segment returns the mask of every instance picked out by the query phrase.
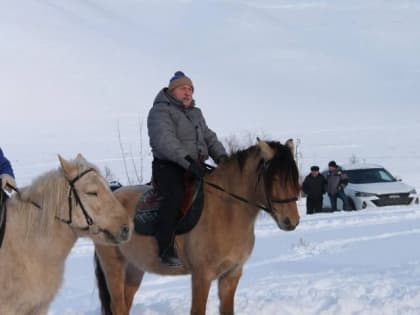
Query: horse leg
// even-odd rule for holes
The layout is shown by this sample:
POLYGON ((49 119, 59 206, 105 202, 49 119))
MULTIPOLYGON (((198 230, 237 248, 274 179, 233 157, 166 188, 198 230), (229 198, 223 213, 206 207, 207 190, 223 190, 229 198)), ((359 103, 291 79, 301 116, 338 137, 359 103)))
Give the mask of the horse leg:
POLYGON ((108 246, 104 246, 96 244, 95 248, 99 263, 97 265, 97 280, 98 278, 98 269, 102 272, 105 278, 105 283, 101 285, 98 279, 98 285, 102 307, 102 315, 128 315, 130 310, 126 308, 125 297, 125 271, 126 265, 123 259, 124 259, 119 253, 117 247, 108 246))
POLYGON ((130 309, 132 305, 135 294, 137 291, 142 281, 144 275, 144 271, 137 269, 134 265, 130 264, 126 267, 125 282, 125 301, 127 310, 131 310, 130 309))
POLYGON ((240 278, 242 274, 242 267, 240 267, 228 272, 218 279, 218 293, 220 301, 220 306, 219 310, 221 315, 234 315, 234 300, 235 292, 237 288, 240 278))
POLYGON ((209 292, 211 284, 211 278, 206 276, 205 272, 200 271, 202 270, 197 270, 192 273, 192 300, 191 315, 204 315, 206 311, 206 306, 209 292))

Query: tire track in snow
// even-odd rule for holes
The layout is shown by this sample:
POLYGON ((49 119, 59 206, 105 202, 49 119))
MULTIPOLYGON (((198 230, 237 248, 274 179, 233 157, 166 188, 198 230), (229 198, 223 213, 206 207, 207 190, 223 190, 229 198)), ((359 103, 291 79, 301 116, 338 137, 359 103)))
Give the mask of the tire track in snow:
MULTIPOLYGON (((297 231, 330 230, 346 227, 360 226, 371 226, 388 224, 406 221, 420 220, 420 212, 418 207, 412 207, 408 208, 402 207, 394 207, 381 210, 366 210, 347 212, 345 211, 329 213, 322 213, 310 216, 304 215, 301 219, 299 226, 297 227, 297 231)), ((264 237, 271 236, 278 233, 279 229, 271 218, 262 217, 257 223, 256 234, 259 237, 264 237)))
POLYGON ((360 243, 393 238, 397 237, 420 234, 420 228, 418 229, 413 229, 405 231, 394 232, 378 234, 379 235, 366 236, 324 241, 318 242, 308 242, 301 238, 299 240, 298 244, 292 245, 292 253, 280 256, 270 259, 263 260, 255 263, 249 263, 246 268, 258 267, 279 262, 296 261, 305 259, 311 257, 340 251, 347 247, 360 243))

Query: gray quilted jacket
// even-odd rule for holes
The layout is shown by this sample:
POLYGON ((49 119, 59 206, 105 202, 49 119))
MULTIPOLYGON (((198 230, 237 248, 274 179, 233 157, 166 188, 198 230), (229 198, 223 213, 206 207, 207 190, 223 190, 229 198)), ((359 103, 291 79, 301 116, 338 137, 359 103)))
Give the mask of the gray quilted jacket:
POLYGON ((343 191, 348 182, 348 176, 339 169, 335 170, 337 171, 332 172, 328 172, 326 180, 327 180, 327 187, 326 189, 327 193, 334 195, 341 191, 343 191))
POLYGON ((166 87, 159 92, 149 113, 147 121, 148 132, 153 155, 156 158, 175 162, 186 169, 188 168, 190 163, 185 158, 188 154, 194 159, 206 159, 210 156, 217 162, 220 157, 227 154, 225 148, 214 133, 207 125, 200 109, 196 107, 194 103, 189 107, 185 109, 182 103, 166 93, 168 92, 166 87))

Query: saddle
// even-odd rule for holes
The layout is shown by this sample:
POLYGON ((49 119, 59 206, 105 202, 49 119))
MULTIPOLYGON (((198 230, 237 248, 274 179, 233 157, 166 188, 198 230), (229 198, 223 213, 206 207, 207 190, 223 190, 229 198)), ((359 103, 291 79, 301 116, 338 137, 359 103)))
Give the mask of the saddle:
MULTIPOLYGON (((186 187, 181 209, 180 208, 178 220, 175 231, 175 234, 183 234, 189 232, 197 223, 201 216, 204 201, 203 186, 203 181, 193 181, 186 179, 185 181, 186 187)), ((155 235, 159 216, 159 207, 162 199, 151 183, 145 186, 145 191, 138 201, 136 208, 134 222, 135 231, 139 234, 144 235, 155 235)))

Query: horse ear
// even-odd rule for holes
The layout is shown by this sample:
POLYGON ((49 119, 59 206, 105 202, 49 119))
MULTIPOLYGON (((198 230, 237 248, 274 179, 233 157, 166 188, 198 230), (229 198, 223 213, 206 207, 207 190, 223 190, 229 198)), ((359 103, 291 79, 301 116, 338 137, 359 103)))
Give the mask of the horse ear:
POLYGON ((269 146, 267 142, 263 141, 258 138, 257 139, 257 144, 261 151, 262 156, 265 161, 271 160, 274 157, 275 153, 273 149, 269 146))
POLYGON ((76 160, 80 161, 84 163, 87 163, 87 161, 83 156, 81 153, 78 153, 76 157, 76 160))
POLYGON ((292 138, 291 138, 287 140, 285 144, 289 149, 294 157, 295 153, 295 147, 294 142, 292 138))
POLYGON ((71 177, 71 174, 73 170, 73 165, 68 161, 59 155, 58 154, 58 158, 60 162, 62 168, 64 172, 67 177, 71 177))

